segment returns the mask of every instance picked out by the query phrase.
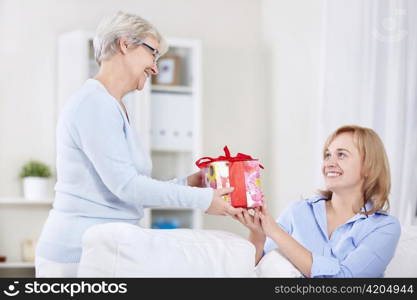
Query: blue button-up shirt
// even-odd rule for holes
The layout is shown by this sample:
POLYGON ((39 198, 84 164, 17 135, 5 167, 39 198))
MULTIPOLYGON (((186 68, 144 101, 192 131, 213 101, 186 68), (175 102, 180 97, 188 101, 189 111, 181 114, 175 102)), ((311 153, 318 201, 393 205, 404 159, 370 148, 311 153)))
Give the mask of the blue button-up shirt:
MULTIPOLYGON (((326 199, 322 196, 318 196, 292 203, 283 213, 277 221, 280 226, 297 241, 312 253, 313 261, 311 271, 311 277, 383 277, 385 269, 393 257, 397 246, 401 231, 398 219, 383 212, 377 212, 368 216, 358 213, 345 223, 336 228, 329 239, 327 232, 327 223, 325 203, 326 199)), ((268 238, 264 248, 265 253, 277 247, 274 241, 268 238)), ((368 201, 364 208, 368 211, 372 210, 372 203, 368 201)))

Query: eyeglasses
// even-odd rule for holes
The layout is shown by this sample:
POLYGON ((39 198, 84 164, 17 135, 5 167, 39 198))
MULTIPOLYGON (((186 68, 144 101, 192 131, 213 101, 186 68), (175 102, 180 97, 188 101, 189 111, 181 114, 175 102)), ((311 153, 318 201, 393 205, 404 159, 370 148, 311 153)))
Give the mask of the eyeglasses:
POLYGON ((149 51, 150 50, 153 56, 154 63, 156 63, 160 57, 160 53, 159 50, 158 50, 154 48, 148 44, 142 41, 140 41, 138 45, 142 45, 146 47, 149 51))

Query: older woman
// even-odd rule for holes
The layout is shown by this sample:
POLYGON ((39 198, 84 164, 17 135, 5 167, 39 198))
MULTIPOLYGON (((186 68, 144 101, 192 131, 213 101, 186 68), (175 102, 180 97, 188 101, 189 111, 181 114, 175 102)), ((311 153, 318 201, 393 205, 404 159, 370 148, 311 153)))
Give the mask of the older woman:
POLYGON ((81 238, 86 229, 95 224, 110 222, 125 222, 135 224, 143 217, 143 208, 162 206, 197 208, 209 214, 232 215, 240 212, 222 199, 224 195, 230 193, 233 189, 224 189, 214 190, 200 187, 200 179, 198 173, 183 179, 166 182, 151 179, 151 159, 143 150, 141 141, 136 139, 122 97, 129 92, 142 89, 147 79, 158 72, 156 63, 161 53, 166 51, 164 39, 150 23, 138 16, 119 12, 113 17, 100 23, 94 41, 95 57, 101 68, 94 79, 89 79, 70 99, 60 117, 57 128, 57 172, 56 197, 38 243, 36 255, 36 277, 75 277, 81 254, 81 238))
POLYGON ((382 141, 373 130, 357 126, 345 126, 336 130, 328 139, 324 146, 322 171, 327 189, 320 191, 320 195, 293 203, 276 222, 265 208, 252 216, 245 211, 234 217, 250 229, 250 240, 256 247, 256 263, 260 260, 264 253, 276 248, 306 277, 383 277, 385 269, 393 257, 401 232, 399 220, 387 213, 389 202, 390 181, 389 164, 382 141))

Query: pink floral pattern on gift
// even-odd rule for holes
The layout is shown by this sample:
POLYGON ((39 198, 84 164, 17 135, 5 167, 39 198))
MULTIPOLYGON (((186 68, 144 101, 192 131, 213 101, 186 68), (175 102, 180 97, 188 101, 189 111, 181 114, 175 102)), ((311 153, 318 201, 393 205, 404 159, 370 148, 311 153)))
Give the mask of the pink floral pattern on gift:
POLYGON ((247 195, 252 199, 247 199, 248 207, 257 207, 262 206, 264 196, 261 189, 260 173, 259 164, 257 161, 248 161, 245 165, 245 178, 247 191, 247 195))

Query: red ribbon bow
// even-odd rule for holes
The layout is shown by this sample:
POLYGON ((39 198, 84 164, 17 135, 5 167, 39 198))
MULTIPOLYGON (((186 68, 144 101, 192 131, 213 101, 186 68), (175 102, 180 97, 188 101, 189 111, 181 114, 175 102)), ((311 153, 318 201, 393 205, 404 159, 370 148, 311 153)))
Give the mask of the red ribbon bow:
MULTIPOLYGON (((196 165, 200 168, 202 168, 213 162, 218 161, 227 161, 231 162, 238 161, 255 160, 257 159, 253 159, 250 155, 239 153, 234 157, 231 156, 229 150, 227 146, 224 147, 225 156, 220 156, 216 158, 207 157, 203 157, 196 161, 196 165), (207 160, 205 161, 202 160, 207 160)), ((261 165, 258 165, 263 169, 265 168, 261 165)))

